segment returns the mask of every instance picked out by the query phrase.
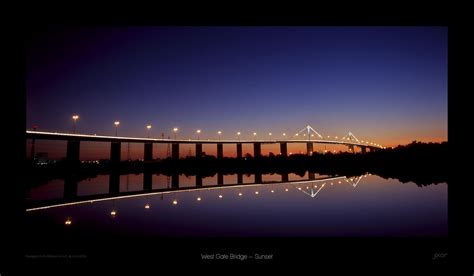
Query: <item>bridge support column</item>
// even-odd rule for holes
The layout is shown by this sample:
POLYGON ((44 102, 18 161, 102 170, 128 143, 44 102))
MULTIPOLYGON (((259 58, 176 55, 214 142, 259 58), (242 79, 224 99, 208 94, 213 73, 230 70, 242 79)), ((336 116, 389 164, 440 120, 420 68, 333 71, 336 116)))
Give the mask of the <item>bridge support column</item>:
POLYGON ((236 144, 237 148, 237 158, 241 159, 242 157, 242 145, 243 144, 240 143, 236 144))
POLYGON ((171 187, 174 188, 179 188, 179 175, 177 174, 173 174, 171 178, 171 187))
POLYGON ((350 152, 355 153, 355 149, 354 145, 348 145, 349 150, 350 152))
POLYGON ((280 150, 281 156, 286 157, 288 156, 287 149, 287 143, 280 143, 280 150))
POLYGON ((121 157, 121 143, 119 142, 112 142, 111 145, 110 158, 111 164, 116 165, 120 163, 121 157))
POLYGON ((364 154, 366 153, 366 147, 364 146, 359 147, 361 148, 361 153, 364 154))
POLYGON ((197 174, 196 177, 196 187, 202 187, 203 183, 203 178, 201 174, 197 174))
POLYGON ((255 183, 262 183, 262 174, 257 172, 256 174, 255 172, 255 183))
POLYGON ((221 144, 217 144, 217 157, 218 159, 222 159, 223 157, 223 144, 219 143, 221 144))
POLYGON ((67 161, 70 165, 79 163, 80 147, 80 141, 68 140, 67 143, 67 161))
POLYGON ((74 175, 69 174, 64 180, 64 197, 65 199, 69 199, 77 197, 78 185, 78 181, 76 176, 74 175))
POLYGON ((143 189, 146 190, 152 190, 152 173, 149 171, 145 171, 143 175, 143 189))
POLYGON ((238 173, 237 176, 237 183, 239 184, 243 184, 243 174, 242 173, 238 173))
POLYGON ((222 173, 218 173, 217 178, 218 178, 217 180, 218 184, 217 182, 218 185, 223 185, 224 183, 224 178, 222 173))
POLYGON ((120 176, 118 172, 112 172, 109 177, 109 193, 116 194, 114 193, 119 193, 120 189, 120 176))
POLYGON ((311 156, 313 153, 313 142, 307 142, 307 155, 311 156))
POLYGON ((261 144, 260 142, 256 142, 255 144, 254 142, 254 158, 258 158, 261 157, 261 144))
POLYGON ((144 146, 144 161, 151 161, 153 158, 153 144, 151 143, 145 143, 144 146))
POLYGON ((196 144, 196 158, 201 158, 202 156, 202 144, 196 144))
POLYGON ((282 182, 288 182, 289 181, 289 177, 288 173, 282 173, 281 177, 282 175, 282 182))
POLYGON ((179 159, 179 144, 177 143, 173 143, 172 146, 172 159, 179 159))

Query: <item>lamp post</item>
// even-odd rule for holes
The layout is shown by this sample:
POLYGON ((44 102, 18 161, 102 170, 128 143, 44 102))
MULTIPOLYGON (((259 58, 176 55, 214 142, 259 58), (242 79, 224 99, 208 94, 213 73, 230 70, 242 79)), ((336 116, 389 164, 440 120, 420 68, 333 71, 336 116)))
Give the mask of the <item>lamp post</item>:
POLYGON ((218 132, 218 140, 220 140, 220 137, 222 133, 222 131, 218 131, 217 134, 218 132))
POLYGON ((201 130, 199 129, 196 131, 197 135, 197 139, 199 140, 199 135, 201 132, 201 130))
POLYGON ((148 138, 150 138, 150 131, 152 127, 151 125, 147 125, 146 127, 148 131, 148 138))
POLYGON ((173 127, 174 137, 175 141, 176 140, 176 136, 178 131, 178 129, 176 126, 174 129, 173 127))
POLYGON ((76 122, 79 118, 79 115, 74 115, 72 116, 73 122, 73 133, 76 133, 76 122))
POLYGON ((240 140, 240 138, 241 132, 239 132, 241 131, 237 132, 238 140, 240 140))
POLYGON ((117 136, 117 131, 118 127, 120 124, 120 122, 119 121, 115 121, 114 123, 115 127, 115 136, 117 136))

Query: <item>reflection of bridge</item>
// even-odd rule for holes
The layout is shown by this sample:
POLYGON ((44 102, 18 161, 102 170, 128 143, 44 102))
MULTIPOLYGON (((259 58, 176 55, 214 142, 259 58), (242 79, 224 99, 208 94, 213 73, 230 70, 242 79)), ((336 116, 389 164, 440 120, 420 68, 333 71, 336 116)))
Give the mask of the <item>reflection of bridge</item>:
MULTIPOLYGON (((326 181, 323 182, 319 187, 314 183, 312 182, 310 183, 315 185, 310 185, 306 186, 306 190, 304 189, 305 187, 301 187, 299 184, 297 187, 298 190, 313 198, 326 186, 326 181)), ((353 177, 349 178, 345 177, 345 179, 343 179, 344 182, 349 183, 352 187, 356 188, 359 183, 363 177, 367 177, 367 173, 366 175, 362 175, 358 177, 353 177)), ((340 184, 343 182, 340 180, 336 183, 340 184)), ((329 179, 331 180, 335 180, 338 178, 333 178, 335 179, 329 179)), ((335 183, 330 183, 331 186, 335 183)))
MULTIPOLYGON (((151 178, 144 176, 144 187, 142 191, 121 192, 115 189, 119 187, 119 177, 110 175, 110 184, 109 193, 105 194, 100 194, 81 196, 77 196, 77 182, 75 183, 76 187, 76 195, 72 196, 67 194, 66 187, 64 198, 40 201, 35 203, 30 203, 26 211, 32 211, 65 206, 96 202, 145 196, 169 194, 185 192, 215 190, 236 188, 249 187, 259 187, 272 185, 289 185, 313 197, 326 185, 340 184, 344 182, 352 183, 354 178, 348 178, 345 176, 319 178, 314 178, 314 173, 309 173, 309 180, 288 181, 288 174, 282 175, 282 182, 262 182, 259 176, 255 176, 256 183, 245 183, 240 182, 236 184, 221 184, 206 186, 198 185, 199 181, 196 176, 196 186, 192 187, 180 187, 175 184, 170 187, 161 189, 151 189, 151 178), (320 189, 313 195, 307 193, 301 186, 316 186, 321 183, 320 189), (150 181, 150 183, 145 183, 145 181, 150 181)), ((363 176, 359 176, 357 182, 358 183, 363 176)), ((179 179, 179 177, 175 177, 175 181, 179 179)), ((288 193, 288 187, 284 190, 288 193)), ((69 184, 66 180, 65 186, 69 184)), ((242 192, 237 195, 242 196, 242 192)), ((198 201, 202 200, 199 196, 198 201)), ((238 179, 242 179, 241 175, 238 179)), ((272 193, 275 191, 272 188, 272 193)), ((202 177, 200 181, 202 184, 202 177)))
POLYGON ((253 144, 254 152, 254 157, 261 157, 261 144, 280 144, 280 156, 288 156, 288 144, 302 143, 307 145, 307 154, 312 156, 314 144, 322 144, 343 145, 348 146, 350 151, 355 152, 355 147, 359 147, 364 154, 368 149, 372 151, 383 148, 381 145, 368 142, 360 141, 350 132, 339 139, 335 136, 332 140, 329 136, 325 139, 309 125, 290 138, 286 139, 249 139, 245 140, 237 139, 233 140, 209 139, 167 139, 126 137, 78 134, 50 132, 32 131, 26 131, 26 138, 32 139, 55 140, 62 140, 67 141, 67 160, 74 162, 79 160, 80 146, 81 141, 111 142, 110 158, 112 162, 119 162, 121 153, 121 142, 144 143, 144 160, 149 161, 153 159, 153 144, 165 143, 172 145, 172 158, 179 159, 179 148, 180 144, 195 144, 196 150, 196 157, 201 157, 203 153, 202 148, 203 144, 217 144, 217 158, 223 158, 223 144, 236 144, 237 158, 242 158, 242 144, 253 144))

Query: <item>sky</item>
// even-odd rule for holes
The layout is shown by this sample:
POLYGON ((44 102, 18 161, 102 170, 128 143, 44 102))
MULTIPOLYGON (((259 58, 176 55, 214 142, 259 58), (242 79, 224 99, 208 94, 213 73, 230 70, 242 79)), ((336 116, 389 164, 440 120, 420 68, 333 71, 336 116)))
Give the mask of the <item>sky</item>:
POLYGON ((429 142, 447 141, 447 27, 267 27, 51 27, 34 32, 27 42, 26 129, 38 124, 39 129, 69 132, 73 129, 72 115, 78 113, 77 132, 93 134, 115 135, 114 121, 120 121, 119 136, 147 136, 146 124, 152 124, 150 135, 155 137, 172 136, 172 128, 179 127, 178 138, 197 138, 196 130, 201 128, 200 138, 216 138, 220 129, 222 138, 235 139, 237 130, 243 133, 241 137, 250 138, 254 131, 260 138, 271 134, 295 133, 309 124, 322 135, 343 136, 350 130, 359 139, 372 141, 387 146, 406 144, 414 140, 429 142))

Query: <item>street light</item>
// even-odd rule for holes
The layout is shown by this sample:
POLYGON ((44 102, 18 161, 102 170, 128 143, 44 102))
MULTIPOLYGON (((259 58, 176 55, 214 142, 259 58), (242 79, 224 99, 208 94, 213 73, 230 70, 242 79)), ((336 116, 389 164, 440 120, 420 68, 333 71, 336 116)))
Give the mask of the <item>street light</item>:
POLYGON ((174 128, 173 129, 174 135, 174 139, 176 139, 176 134, 178 130, 178 128, 176 127, 174 128))
POLYGON ((117 131, 118 127, 120 124, 120 122, 119 121, 115 121, 114 123, 115 127, 115 136, 117 136, 117 131))
POLYGON ((146 127, 148 131, 148 138, 150 138, 150 131, 152 127, 151 125, 147 125, 146 127))
POLYGON ((218 131, 219 139, 220 141, 220 136, 222 133, 222 131, 218 131))
POLYGON ((199 128, 196 132, 198 137, 197 139, 199 140, 199 135, 201 132, 201 131, 199 128))
POLYGON ((240 140, 240 138, 241 132, 239 132, 241 131, 237 132, 238 139, 240 140))
POLYGON ((73 115, 72 118, 74 122, 73 127, 73 133, 76 133, 76 121, 79 119, 79 115, 73 115))
POLYGON ((270 131, 269 136, 272 136, 272 133, 270 131))
POLYGON ((256 137, 257 135, 256 131, 255 133, 254 131, 253 136, 256 137))

